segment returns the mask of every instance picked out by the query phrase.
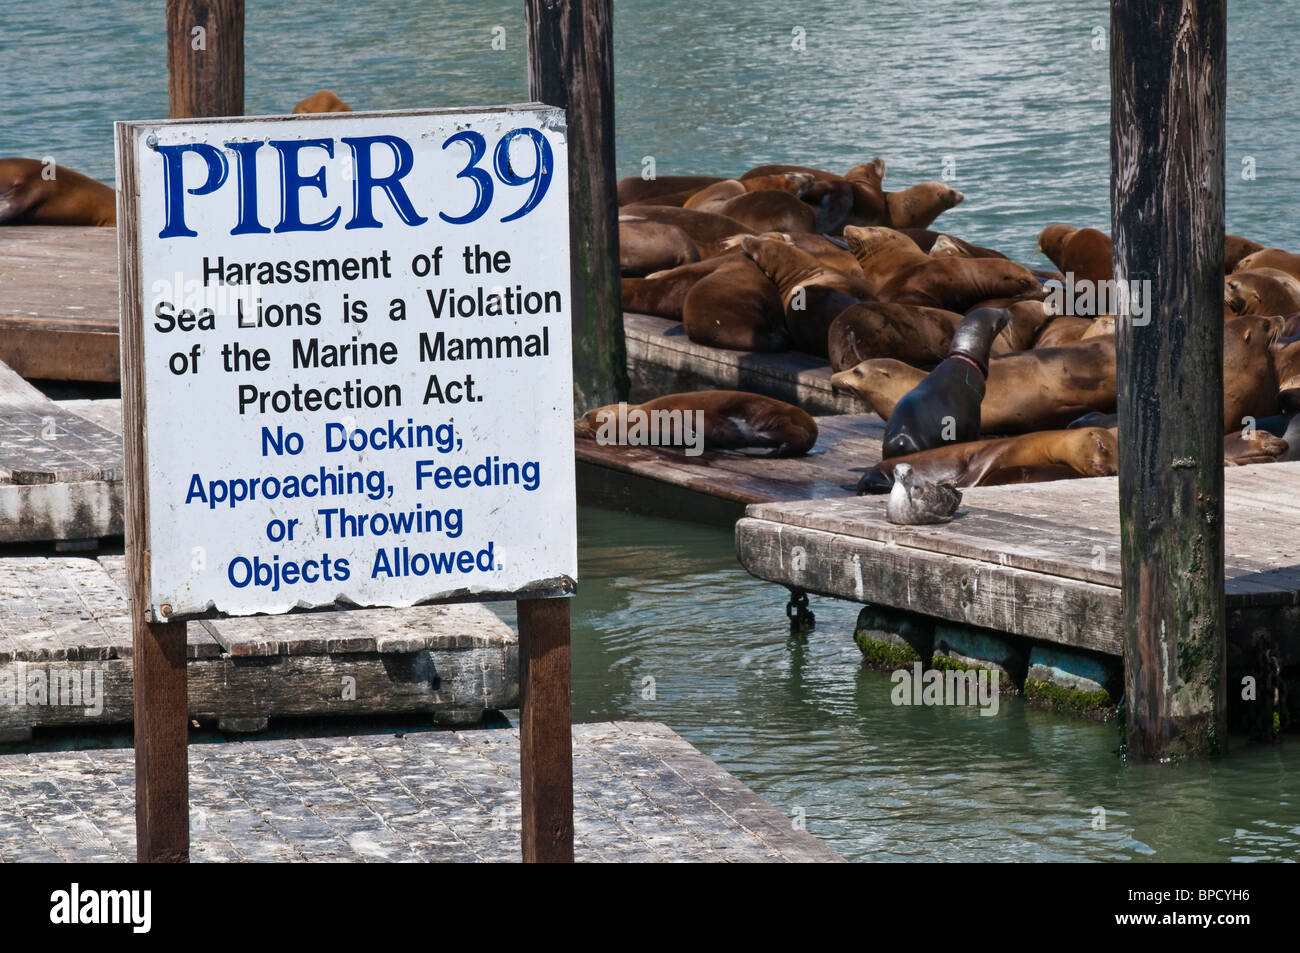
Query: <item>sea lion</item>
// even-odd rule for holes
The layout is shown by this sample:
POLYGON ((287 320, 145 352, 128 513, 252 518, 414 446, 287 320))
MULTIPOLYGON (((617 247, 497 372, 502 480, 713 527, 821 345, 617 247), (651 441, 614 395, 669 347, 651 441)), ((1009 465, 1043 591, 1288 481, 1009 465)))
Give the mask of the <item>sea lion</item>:
POLYGON ((793 232, 813 232, 817 226, 817 213, 812 207, 789 192, 770 190, 748 192, 707 207, 713 212, 739 222, 752 232, 776 231, 793 232))
POLYGON ((695 243, 716 243, 736 235, 753 234, 753 230, 740 222, 717 214, 668 206, 646 205, 628 205, 621 210, 622 214, 676 226, 686 232, 695 243))
MULTIPOLYGON (((1115 339, 1102 337, 1056 348, 1026 350, 990 359, 980 415, 982 433, 1007 434, 1062 428, 1089 410, 1114 411, 1117 396, 1115 339)), ((879 416, 888 419, 900 399, 925 379, 925 372, 895 360, 874 359, 831 376, 834 390, 852 394, 866 401, 879 416)))
POLYGON ((786 192, 799 198, 814 184, 814 177, 806 173, 787 173, 751 178, 746 180, 726 179, 695 192, 682 206, 687 209, 713 212, 717 214, 727 214, 721 207, 731 200, 749 192, 770 190, 786 192))
POLYGON ((912 305, 872 301, 864 301, 847 308, 834 318, 827 331, 827 351, 833 371, 842 371, 874 358, 890 357, 914 366, 929 366, 942 361, 947 354, 954 332, 964 316, 955 312, 912 305))
POLYGON ((296 104, 293 110, 293 114, 317 114, 347 112, 352 111, 352 107, 347 103, 343 101, 331 90, 320 90, 296 104))
POLYGON ((1272 268, 1259 268, 1248 271, 1238 270, 1225 278, 1224 303, 1233 313, 1241 315, 1286 315, 1300 310, 1300 280, 1282 271, 1272 268))
POLYGON ((676 193, 684 193, 688 196, 701 189, 725 180, 725 176, 689 175, 679 175, 645 179, 639 176, 626 177, 618 180, 616 188, 618 205, 623 206, 641 203, 650 204, 661 204, 654 199, 676 193))
POLYGON ((954 334, 946 357, 924 380, 902 397, 892 409, 887 419, 882 445, 882 457, 889 458, 930 449, 941 444, 974 440, 980 435, 980 407, 984 397, 990 350, 994 338, 1011 318, 1007 309, 989 309, 973 311, 962 319, 954 334))
MULTIPOLYGON (((759 238, 778 238, 817 258, 822 264, 848 276, 866 280, 855 256, 845 246, 842 239, 833 239, 822 234, 793 232, 768 232, 759 234, 759 238)), ((735 241, 738 246, 743 240, 742 236, 735 241)))
POLYGON ((0 162, 0 225, 49 225, 114 226, 116 221, 116 196, 113 189, 87 176, 64 167, 28 158, 2 158, 0 162))
POLYGON ((1229 274, 1235 270, 1242 259, 1255 252, 1264 250, 1264 245, 1236 235, 1225 235, 1225 274, 1229 274))
POLYGON ((936 234, 935 238, 931 241, 927 253, 934 257, 996 258, 1007 260, 1008 256, 994 250, 975 245, 950 235, 933 233, 926 230, 908 230, 922 232, 927 235, 936 234))
POLYGON ((884 192, 888 214, 888 225, 894 229, 911 228, 926 229, 944 212, 955 207, 965 199, 962 193, 940 182, 922 182, 898 192, 884 192))
POLYGON ((753 261, 738 254, 695 283, 686 294, 682 309, 683 326, 692 342, 711 346, 748 351, 769 352, 788 350, 792 342, 785 325, 782 302, 776 287, 753 261))
POLYGON ((1256 426, 1256 430, 1265 430, 1285 441, 1287 445, 1287 449, 1281 453, 1275 455, 1278 462, 1292 462, 1300 460, 1300 413, 1290 412, 1258 420, 1256 426))
POLYGON ((859 494, 889 492, 894 482, 893 473, 900 464, 908 464, 916 475, 934 483, 948 482, 960 487, 1078 477, 1114 476, 1118 466, 1118 442, 1114 429, 1085 428, 1076 430, 1050 430, 1021 435, 945 445, 917 453, 884 459, 860 478, 857 488, 859 494))
POLYGON ((1223 453, 1225 465, 1247 465, 1278 462, 1286 457, 1289 449, 1288 441, 1264 429, 1257 428, 1249 433, 1238 430, 1226 432, 1223 441, 1223 453))
MULTIPOLYGON (((644 414, 643 421, 661 441, 667 438, 672 443, 659 445, 688 445, 684 426, 671 424, 669 414, 692 415, 698 411, 703 413, 703 448, 707 450, 769 449, 772 456, 802 455, 814 446, 819 432, 815 420, 802 409, 774 398, 741 391, 711 390, 666 395, 637 405, 609 405, 590 411, 575 422, 575 435, 599 440, 603 437, 617 439, 618 417, 622 411, 628 434, 632 433, 637 411, 644 414)), ((690 416, 690 425, 694 427, 695 417, 690 416)))
POLYGON ((873 293, 878 294, 891 281, 906 269, 928 261, 928 257, 913 240, 900 231, 881 226, 846 226, 843 231, 843 238, 847 243, 873 293))
POLYGON ((1041 328, 1032 346, 1036 349, 1060 347, 1077 341, 1092 328, 1095 319, 1087 317, 1052 315, 1041 328))
POLYGON ((1277 248, 1266 248, 1242 257, 1233 271, 1248 271, 1264 268, 1275 269, 1286 273, 1296 278, 1300 278, 1300 256, 1277 248))
POLYGON ((1038 248, 1065 274, 1073 273, 1076 281, 1099 282, 1105 280, 1113 280, 1112 243, 1108 234, 1093 228, 1076 228, 1062 224, 1047 225, 1038 236, 1038 248))
POLYGON ((620 267, 622 275, 626 277, 642 276, 698 261, 701 257, 695 244, 687 233, 677 226, 628 215, 619 215, 618 232, 620 267))
POLYGON ((647 314, 678 321, 683 320, 683 311, 686 295, 698 281, 717 270, 722 264, 743 257, 743 253, 737 250, 729 255, 720 255, 670 269, 652 273, 643 278, 623 278, 621 282, 621 305, 624 312, 647 314))
POLYGON ((1283 410, 1290 412, 1300 410, 1300 336, 1293 335, 1285 338, 1279 337, 1270 348, 1274 369, 1278 383, 1278 401, 1283 410))
POLYGON ((979 258, 932 258, 925 255, 925 260, 903 268, 876 293, 880 300, 915 304, 964 312, 980 301, 992 298, 1015 298, 1040 287, 1027 268, 1005 259, 979 258))
POLYGON ((1274 359, 1274 349, 1285 321, 1281 316, 1244 315, 1225 322, 1223 330, 1224 338, 1224 424, 1224 433, 1244 427, 1247 417, 1261 419, 1276 414, 1279 409, 1279 384, 1274 359))
POLYGON ((827 331, 836 316, 850 306, 870 297, 869 287, 863 279, 848 276, 825 265, 816 257, 786 242, 747 237, 740 242, 744 252, 776 286, 781 297, 787 330, 797 349, 814 355, 827 356, 827 331))
POLYGON ((998 298, 979 302, 969 310, 988 307, 1004 308, 1010 312, 1011 317, 1003 329, 994 340, 991 352, 991 357, 1029 349, 1033 346, 1042 328, 1052 317, 1042 300, 1035 298, 998 298))

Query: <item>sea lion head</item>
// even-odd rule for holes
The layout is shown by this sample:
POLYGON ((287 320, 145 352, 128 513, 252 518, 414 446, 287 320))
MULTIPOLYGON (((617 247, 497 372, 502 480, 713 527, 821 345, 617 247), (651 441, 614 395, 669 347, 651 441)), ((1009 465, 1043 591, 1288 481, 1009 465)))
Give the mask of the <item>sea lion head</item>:
POLYGON ((320 90, 299 102, 293 109, 293 114, 314 114, 344 112, 352 111, 350 105, 344 102, 332 90, 320 90))
POLYGON ((1065 240, 1076 230, 1072 226, 1060 223, 1056 223, 1047 226, 1040 231, 1038 238, 1038 250, 1060 267, 1058 259, 1065 240))
POLYGON ((989 355, 993 340, 1003 329, 1011 318, 1011 312, 1004 308, 978 308, 970 312, 962 319, 953 335, 949 351, 949 356, 962 356, 974 362, 987 378, 989 355))
POLYGON ((890 221, 894 228, 927 228, 942 213, 960 204, 964 199, 964 194, 940 182, 922 182, 900 192, 887 193, 886 197, 890 216, 890 221))
POLYGON ((849 181, 858 181, 879 187, 883 180, 886 170, 886 163, 883 158, 877 157, 867 162, 861 163, 848 171, 843 178, 849 181))
POLYGON ((901 232, 882 226, 847 226, 843 231, 843 236, 855 257, 864 268, 869 260, 878 254, 891 249, 903 249, 914 250, 919 256, 924 254, 912 239, 901 232))
POLYGON ((575 421, 574 426, 575 436, 595 439, 600 428, 607 421, 611 420, 618 411, 618 405, 610 404, 589 411, 575 421))

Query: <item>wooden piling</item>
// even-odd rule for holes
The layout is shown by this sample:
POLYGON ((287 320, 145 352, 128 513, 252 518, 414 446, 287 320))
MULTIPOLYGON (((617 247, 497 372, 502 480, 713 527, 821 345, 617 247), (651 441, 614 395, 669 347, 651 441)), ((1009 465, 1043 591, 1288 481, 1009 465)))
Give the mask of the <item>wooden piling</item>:
POLYGON ((568 599, 522 599, 517 601, 518 613, 521 691, 520 750, 522 829, 522 853, 524 862, 572 862, 574 858, 572 737, 570 687, 570 605, 568 599))
POLYGON ((166 11, 170 113, 171 119, 242 115, 244 94, 244 0, 167 0, 166 11))
POLYGON ((526 0, 530 94, 533 100, 566 109, 570 190, 571 299, 575 409, 577 413, 627 398, 628 378, 621 309, 614 137, 614 96, 611 0, 526 0))
POLYGON ((1226 750, 1222 317, 1224 246, 1226 44, 1224 0, 1113 0, 1111 12, 1111 191, 1116 282, 1150 281, 1145 313, 1117 321, 1120 509, 1128 755, 1138 758, 1161 759, 1212 754, 1226 750))

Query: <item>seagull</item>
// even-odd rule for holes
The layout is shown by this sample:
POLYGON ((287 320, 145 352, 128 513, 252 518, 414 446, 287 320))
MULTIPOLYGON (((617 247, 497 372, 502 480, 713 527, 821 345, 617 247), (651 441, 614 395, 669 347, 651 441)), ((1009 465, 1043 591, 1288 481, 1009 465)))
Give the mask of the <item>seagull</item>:
POLYGON ((916 476, 911 465, 906 463, 898 463, 894 469, 894 484, 887 503, 886 512, 888 521, 895 524, 908 525, 945 523, 951 520, 962 498, 961 492, 951 482, 933 483, 924 481, 916 476))

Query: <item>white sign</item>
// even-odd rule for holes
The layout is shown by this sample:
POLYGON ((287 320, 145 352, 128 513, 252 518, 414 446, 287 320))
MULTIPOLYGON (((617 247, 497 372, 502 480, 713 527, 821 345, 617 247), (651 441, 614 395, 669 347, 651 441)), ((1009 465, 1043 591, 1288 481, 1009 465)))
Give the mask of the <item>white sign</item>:
POLYGON ((479 111, 430 111, 118 124, 118 181, 137 194, 120 196, 120 226, 133 231, 143 342, 144 367, 149 599, 155 622, 215 611, 236 615, 335 605, 403 606, 441 599, 557 590, 577 578, 566 145, 562 111, 526 105, 479 111))

